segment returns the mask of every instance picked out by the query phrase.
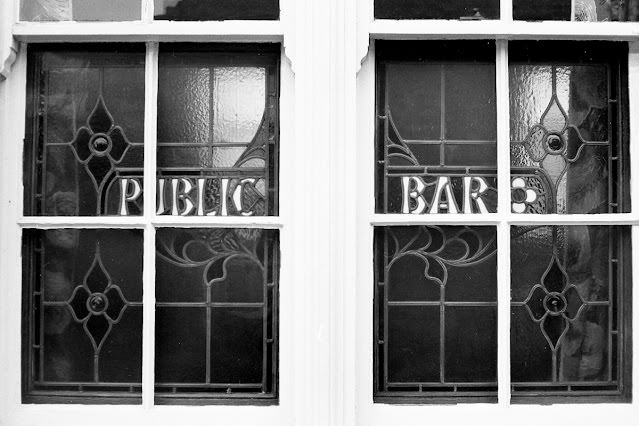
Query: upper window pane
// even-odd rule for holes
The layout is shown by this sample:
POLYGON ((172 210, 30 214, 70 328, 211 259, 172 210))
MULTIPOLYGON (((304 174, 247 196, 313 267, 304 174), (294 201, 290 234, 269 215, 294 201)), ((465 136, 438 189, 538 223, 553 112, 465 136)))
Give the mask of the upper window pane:
POLYGON ((110 0, 106 1, 102 0, 22 0, 21 4, 20 19, 24 21, 119 21, 141 20, 141 0, 110 0))
POLYGON ((639 17, 639 2, 636 0, 629 0, 625 1, 621 0, 513 0, 513 17, 517 20, 538 20, 593 21, 636 21, 639 17))
POLYGON ((197 21, 216 20, 279 20, 279 0, 154 0, 154 8, 155 20, 197 21))
POLYGON ((378 71, 377 108, 378 116, 377 139, 377 199, 376 212, 381 213, 461 213, 494 212, 496 207, 496 139, 495 64, 495 47, 492 41, 470 42, 377 42, 378 71))
POLYGON ((158 108, 158 190, 157 213, 172 215, 225 216, 229 215, 260 216, 277 214, 277 189, 279 73, 278 69, 279 45, 222 47, 214 45, 178 46, 163 47, 160 54, 158 108))
POLYGON ((25 144, 25 208, 24 215, 69 216, 117 215, 124 214, 138 215, 142 213, 141 177, 143 172, 144 112, 144 45, 135 46, 123 45, 45 46, 30 47, 29 56, 29 86, 30 100, 27 104, 27 120, 25 144))
POLYGON ((460 19, 464 20, 499 19, 499 12, 500 7, 499 0, 473 0, 475 1, 463 0, 443 1, 437 0, 375 0, 375 10, 374 14, 376 19, 460 19))
POLYGON ((569 43, 511 42, 510 47, 510 110, 512 185, 512 211, 518 213, 616 213, 629 211, 628 192, 628 150, 626 122, 626 97, 624 88, 628 86, 620 76, 621 62, 627 55, 627 45, 619 43, 569 43))

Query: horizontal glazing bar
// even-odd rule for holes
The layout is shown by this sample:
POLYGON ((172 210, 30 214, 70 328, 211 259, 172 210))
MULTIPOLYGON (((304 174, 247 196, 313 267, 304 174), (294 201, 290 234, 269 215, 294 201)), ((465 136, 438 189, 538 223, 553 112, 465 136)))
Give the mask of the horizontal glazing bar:
POLYGON ((114 41, 138 42, 151 41, 176 41, 213 42, 217 41, 234 42, 280 42, 283 37, 283 27, 280 21, 217 21, 209 22, 203 21, 175 22, 171 21, 157 22, 147 23, 93 22, 42 22, 18 23, 13 26, 13 34, 19 41, 30 42, 60 42, 81 40, 85 42, 114 41))
POLYGON ((485 20, 480 21, 434 20, 375 20, 370 25, 370 34, 373 39, 439 39, 443 36, 458 39, 502 39, 506 40, 521 39, 559 39, 582 40, 637 40, 639 36, 639 30, 635 23, 603 22, 538 22, 485 20))

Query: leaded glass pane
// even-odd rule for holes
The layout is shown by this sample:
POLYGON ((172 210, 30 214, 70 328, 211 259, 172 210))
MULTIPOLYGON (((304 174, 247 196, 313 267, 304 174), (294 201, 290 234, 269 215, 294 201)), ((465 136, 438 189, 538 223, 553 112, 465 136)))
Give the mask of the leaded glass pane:
POLYGON ((510 46, 510 103, 512 212, 519 213, 615 213, 629 211, 628 192, 628 135, 625 127, 626 95, 627 85, 620 76, 621 62, 627 53, 627 47, 620 43, 568 43, 512 42, 510 46))
POLYGON ((102 401, 121 402, 141 402, 142 328, 142 267, 143 233, 139 230, 52 229, 48 230, 26 230, 23 237, 25 334, 24 353, 25 380, 23 398, 24 402, 63 402, 84 401, 93 397, 102 397, 102 401))
POLYGON ((630 276, 630 228, 619 226, 520 226, 511 228, 511 372, 513 397, 555 395, 559 403, 559 396, 615 396, 625 400, 630 393, 624 378, 629 365, 623 356, 629 345, 627 320, 630 316, 628 303, 630 276))
POLYGON ((214 45, 190 46, 179 45, 164 49, 160 53, 158 112, 158 186, 157 213, 171 215, 225 216, 229 215, 260 216, 277 214, 278 110, 278 68, 279 46, 225 46, 214 45))
POLYGON ((519 0, 513 0, 513 17, 517 20, 534 20, 595 21, 637 21, 639 18, 639 1, 635 0, 519 0))
POLYGON ((27 105, 24 172, 25 190, 25 215, 64 216, 141 215, 143 202, 142 189, 144 126, 144 46, 120 45, 91 45, 78 47, 46 46, 29 47, 30 101, 27 105))
POLYGON ((226 20, 278 20, 280 11, 279 6, 279 0, 154 0, 155 7, 154 12, 155 20, 196 21, 204 21, 209 20, 213 21, 226 20))
POLYGON ((446 226, 408 226, 404 227, 375 227, 375 279, 374 324, 375 336, 374 359, 375 400, 381 402, 427 402, 433 398, 461 398, 488 401, 496 400, 497 362, 496 229, 492 227, 446 226))
POLYGON ((249 400, 254 403, 274 403, 277 399, 278 313, 279 236, 276 230, 203 228, 189 229, 166 228, 157 230, 156 261, 156 350, 155 372, 157 403, 167 403, 221 400, 249 400))
POLYGON ((128 21, 141 19, 142 1, 137 0, 21 0, 20 20, 26 21, 128 21))
POLYGON ((377 152, 376 213, 430 214, 435 213, 484 213, 496 211, 496 118, 495 85, 495 42, 481 41, 449 42, 380 42, 376 46, 378 79, 377 98, 377 152))
POLYGON ((374 14, 376 19, 457 19, 466 20, 499 19, 500 5, 499 0, 457 0, 449 1, 427 0, 375 0, 375 10, 374 14))

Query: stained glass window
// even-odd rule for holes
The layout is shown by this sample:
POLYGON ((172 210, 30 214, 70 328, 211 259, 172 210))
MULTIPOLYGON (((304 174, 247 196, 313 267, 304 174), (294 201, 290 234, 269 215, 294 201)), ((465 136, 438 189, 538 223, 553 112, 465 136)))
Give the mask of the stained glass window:
POLYGON ((635 0, 526 0, 513 0, 513 18, 519 20, 543 20, 586 21, 637 21, 639 18, 639 2, 635 0))
POLYGON ((572 396, 608 396, 627 400, 630 392, 628 382, 629 360, 624 357, 628 352, 630 342, 626 308, 630 295, 630 266, 626 260, 630 255, 630 228, 622 226, 519 226, 511 228, 511 295, 511 368, 513 397, 551 395, 556 398, 572 396))
POLYGON ((128 21, 141 19, 142 4, 142 0, 111 0, 107 1, 101 0, 21 0, 20 20, 26 21, 128 21))
POLYGON ((498 19, 500 10, 499 0, 459 0, 449 1, 425 0, 375 0, 374 6, 375 10, 374 14, 376 19, 458 19, 467 20, 498 19))
POLYGON ((256 47, 251 53, 246 46, 234 46, 207 45, 189 46, 179 45, 165 48, 160 53, 158 113, 158 214, 213 216, 239 215, 246 216, 277 215, 278 185, 277 173, 279 129, 278 125, 279 73, 278 67, 279 45, 256 47))
POLYGON ((277 396, 277 351, 278 345, 277 314, 279 259, 278 232, 274 230, 209 228, 185 229, 168 228, 158 230, 156 250, 156 399, 158 403, 170 403, 178 398, 184 403, 186 397, 193 400, 221 398, 232 399, 250 398, 272 404, 277 396))
POLYGON ((510 47, 510 102, 512 211, 518 213, 613 213, 629 211, 628 170, 628 137, 625 123, 626 100, 622 88, 627 85, 620 72, 624 64, 619 62, 627 53, 627 46, 622 43, 583 44, 571 42, 549 44, 540 42, 511 42, 510 47))
POLYGON ((58 402, 68 403, 100 398, 104 401, 141 403, 142 329, 142 230, 131 230, 50 229, 52 230, 25 230, 23 240, 24 278, 25 290, 24 296, 26 365, 23 400, 27 402, 56 402, 50 395, 55 394, 58 402))
POLYGON ((495 90, 495 42, 485 41, 457 42, 381 42, 377 43, 377 68, 380 85, 377 94, 376 212, 421 214, 438 213, 483 213, 496 211, 496 113, 495 90))
POLYGON ((376 227, 375 232, 375 302, 374 395, 377 402, 422 400, 431 397, 472 399, 476 401, 495 401, 497 388, 497 322, 496 231, 493 227, 443 226, 408 226, 404 227, 376 227))
POLYGON ((219 20, 279 20, 279 0, 154 0, 155 9, 154 14, 156 20, 194 21, 219 20))
POLYGON ((142 215, 142 195, 123 204, 128 189, 121 182, 136 180, 141 190, 142 181, 144 146, 144 45, 85 45, 74 47, 62 45, 58 47, 48 46, 42 50, 35 46, 29 50, 30 90, 34 104, 27 112, 24 172, 25 187, 24 200, 24 214, 50 216, 94 216, 122 214, 122 205, 126 206, 126 214, 142 215))

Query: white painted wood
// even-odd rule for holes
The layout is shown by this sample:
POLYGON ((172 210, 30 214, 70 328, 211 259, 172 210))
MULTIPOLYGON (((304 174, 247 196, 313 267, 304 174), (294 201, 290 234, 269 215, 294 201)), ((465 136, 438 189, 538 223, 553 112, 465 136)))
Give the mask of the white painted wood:
POLYGON ((38 42, 58 42, 127 41, 131 42, 150 41, 241 42, 281 42, 283 35, 283 27, 281 21, 186 21, 182 22, 172 21, 156 21, 154 22, 22 22, 13 25, 13 34, 19 40, 33 43, 38 42))
POLYGON ((511 210, 510 184, 511 180, 510 173, 510 124, 509 93, 508 42, 504 40, 496 40, 496 91, 497 113, 497 157, 498 215, 502 220, 497 229, 498 234, 497 239, 497 289, 498 311, 497 315, 498 357, 498 402, 500 406, 507 406, 510 399, 510 258, 510 231, 508 222, 503 219, 508 217, 511 210))
POLYGON ((512 10, 513 4, 512 6, 513 0, 500 0, 500 20, 503 21, 508 22, 512 21, 513 15, 512 10))
POLYGON ((421 20, 375 20, 371 25, 370 29, 371 37, 377 39, 559 39, 592 40, 636 40, 639 36, 639 27, 636 23, 628 22, 567 22, 559 21, 535 22, 486 20, 482 21, 421 20))

